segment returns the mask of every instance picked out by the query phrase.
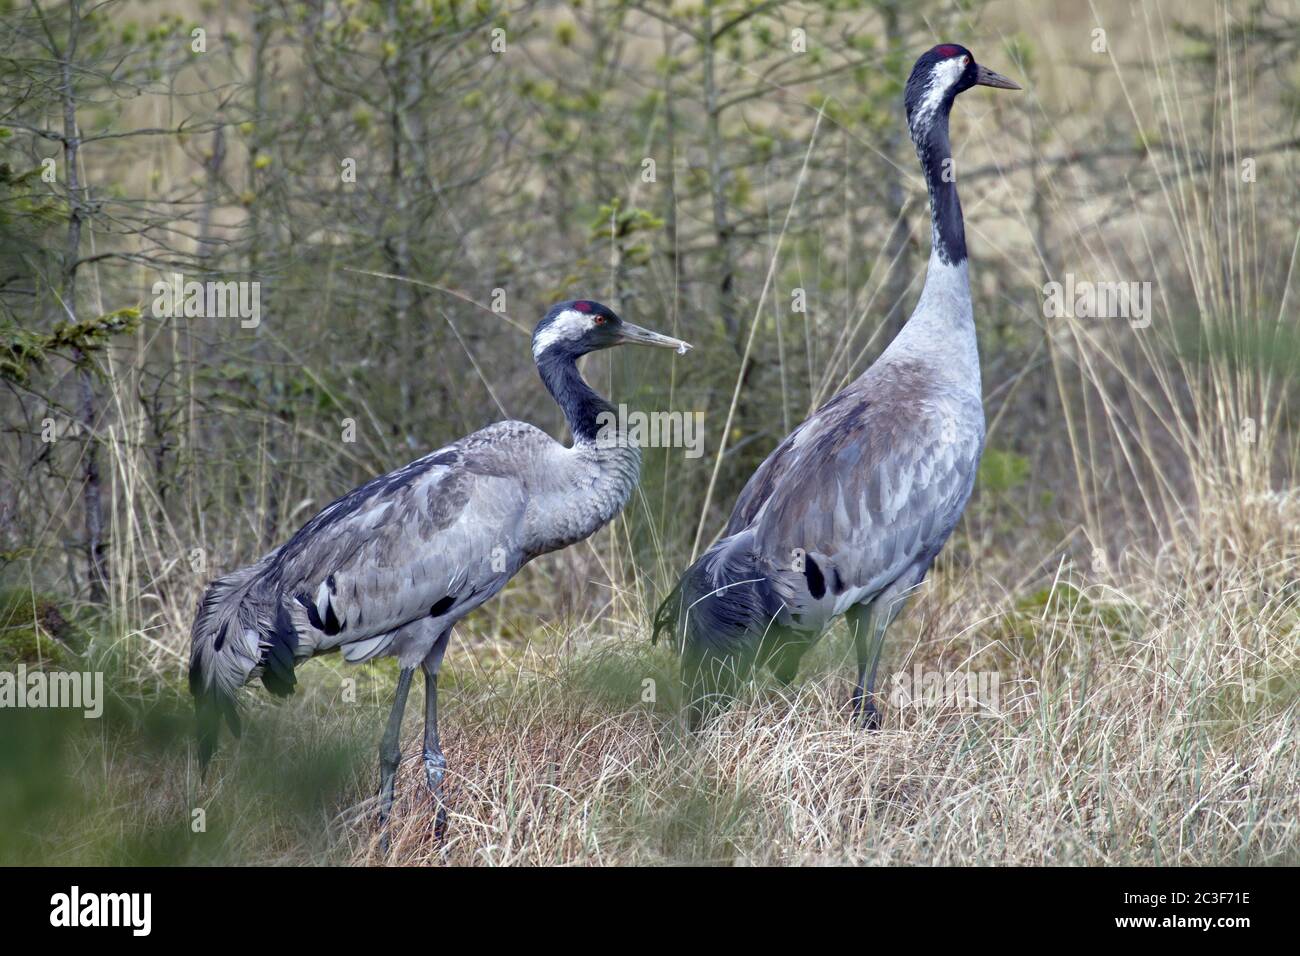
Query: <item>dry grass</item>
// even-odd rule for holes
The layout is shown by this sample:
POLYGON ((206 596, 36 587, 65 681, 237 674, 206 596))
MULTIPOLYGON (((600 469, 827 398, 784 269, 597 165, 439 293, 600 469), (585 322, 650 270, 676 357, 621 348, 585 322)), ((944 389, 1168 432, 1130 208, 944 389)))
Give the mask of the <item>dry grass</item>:
MULTIPOLYGON (((696 740, 684 739, 670 711, 637 702, 641 677, 661 677, 663 663, 636 651, 630 635, 606 638, 574 655, 541 656, 529 664, 535 673, 514 686, 489 685, 451 693, 447 711, 451 825, 443 846, 431 840, 429 802, 416 759, 403 766, 391 864, 861 863, 884 864, 1295 864, 1300 834, 1300 771, 1295 740, 1300 669, 1297 591, 1283 573, 1280 548, 1209 582, 1179 577, 1130 593, 1099 587, 1045 605, 1024 628, 1026 614, 980 596, 979 588, 923 599, 915 626, 897 635, 889 654, 895 668, 996 668, 1002 676, 1002 713, 978 716, 925 707, 889 709, 882 732, 871 734, 849 727, 845 707, 849 672, 829 646, 810 675, 788 692, 764 685, 696 740)), ((381 863, 372 832, 354 833, 353 861, 381 863)), ((1281 507, 1273 513, 1274 530, 1296 541, 1281 507)))
POLYGON ((45 822, 38 845, 19 849, 50 862, 203 862, 506 865, 701 863, 726 864, 1295 864, 1300 834, 1300 759, 1295 743, 1300 667, 1300 607, 1282 558, 1294 559, 1295 525, 1281 504, 1271 512, 1279 544, 1208 580, 1178 572, 1131 593, 1100 585, 1074 590, 1061 572, 1053 596, 1034 606, 1009 601, 971 576, 942 575, 893 635, 885 671, 991 669, 1001 675, 1001 712, 976 716, 941 707, 887 707, 884 730, 871 734, 849 726, 844 635, 832 633, 793 689, 758 684, 728 714, 694 740, 680 731, 670 660, 632 628, 573 627, 574 640, 534 644, 516 667, 482 669, 476 655, 460 654, 442 682, 445 747, 450 761, 448 838, 437 845, 420 766, 418 705, 410 708, 389 859, 380 857, 373 820, 374 745, 392 672, 363 674, 358 706, 340 702, 337 678, 359 674, 321 661, 304 669, 305 695, 283 707, 255 709, 245 740, 226 749, 206 785, 198 782, 188 754, 184 708, 123 707, 107 716, 112 731, 67 726, 55 775, 75 781, 74 792, 45 822), (187 825, 193 807, 207 807, 207 833, 192 834, 187 825), (655 681, 658 701, 642 700, 646 679, 655 681))

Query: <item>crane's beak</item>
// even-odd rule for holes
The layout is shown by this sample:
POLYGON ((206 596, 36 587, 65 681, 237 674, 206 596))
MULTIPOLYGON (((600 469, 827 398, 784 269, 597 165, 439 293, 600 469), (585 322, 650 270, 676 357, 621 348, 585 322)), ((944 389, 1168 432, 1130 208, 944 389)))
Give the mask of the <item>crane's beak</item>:
POLYGON ((1001 89, 1022 90, 1020 86, 1008 78, 981 65, 977 69, 976 85, 982 85, 1001 89))
POLYGON ((675 349, 679 354, 684 354, 693 347, 689 343, 676 338, 661 334, 626 322, 619 328, 619 343, 641 344, 659 347, 675 349))

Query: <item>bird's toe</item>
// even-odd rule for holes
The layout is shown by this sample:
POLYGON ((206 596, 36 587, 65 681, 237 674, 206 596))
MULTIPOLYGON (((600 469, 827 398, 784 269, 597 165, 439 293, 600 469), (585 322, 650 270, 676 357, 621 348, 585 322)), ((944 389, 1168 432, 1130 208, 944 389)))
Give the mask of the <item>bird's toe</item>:
POLYGON ((874 704, 870 703, 863 709, 862 718, 862 726, 865 730, 872 731, 877 731, 881 729, 882 719, 879 710, 874 704))

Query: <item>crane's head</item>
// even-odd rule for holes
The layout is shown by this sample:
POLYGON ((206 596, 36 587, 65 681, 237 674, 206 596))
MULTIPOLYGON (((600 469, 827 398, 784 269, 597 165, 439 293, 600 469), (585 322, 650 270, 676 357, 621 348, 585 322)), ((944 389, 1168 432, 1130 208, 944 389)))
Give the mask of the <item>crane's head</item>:
POLYGON ((610 308, 592 300, 570 300, 554 305, 536 327, 533 336, 533 353, 535 361, 540 361, 543 356, 575 358, 590 352, 622 344, 641 344, 674 349, 681 355, 693 347, 682 340, 648 330, 624 321, 610 308))
POLYGON ((946 116, 957 94, 978 85, 1014 90, 1022 89, 1009 79, 976 63, 970 51, 960 45, 944 43, 936 46, 924 53, 916 62, 907 83, 904 97, 908 121, 914 136, 928 128, 936 117, 946 116))

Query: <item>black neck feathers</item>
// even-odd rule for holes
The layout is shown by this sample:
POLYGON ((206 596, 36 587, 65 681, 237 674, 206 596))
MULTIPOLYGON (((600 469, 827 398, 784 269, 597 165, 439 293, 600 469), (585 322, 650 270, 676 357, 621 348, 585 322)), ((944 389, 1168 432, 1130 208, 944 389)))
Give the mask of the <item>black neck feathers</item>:
POLYGON ((615 407, 592 389, 583 379, 576 366, 577 356, 560 348, 553 347, 544 351, 537 361, 537 367, 544 384, 564 413, 567 423, 577 442, 590 444, 595 442, 601 423, 598 418, 602 412, 615 413, 615 407))
POLYGON ((952 160, 948 129, 952 97, 946 97, 929 117, 923 118, 919 126, 912 129, 912 134, 927 183, 932 225, 932 239, 935 251, 944 263, 954 265, 967 259, 962 211, 956 186, 956 168, 952 160))

